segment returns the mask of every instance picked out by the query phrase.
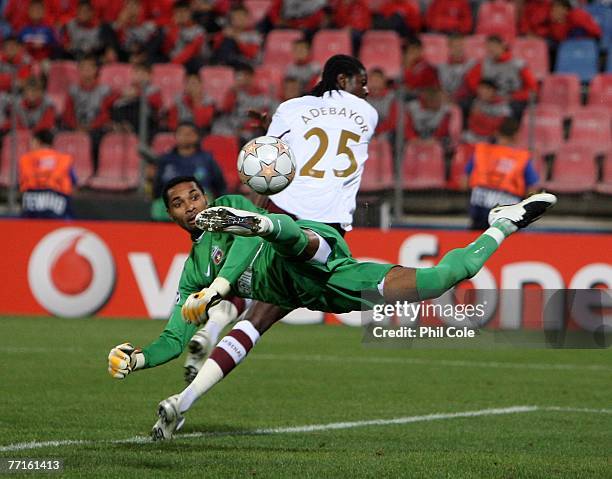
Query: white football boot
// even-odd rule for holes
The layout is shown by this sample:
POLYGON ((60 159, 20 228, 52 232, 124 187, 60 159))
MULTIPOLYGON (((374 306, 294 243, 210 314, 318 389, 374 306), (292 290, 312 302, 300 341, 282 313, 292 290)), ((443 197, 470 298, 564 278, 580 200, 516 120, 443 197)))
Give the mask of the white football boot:
POLYGON ((538 219, 550 208, 556 204, 557 200, 555 195, 548 193, 537 193, 513 205, 498 206, 490 210, 488 218, 489 225, 500 219, 509 219, 513 224, 519 228, 523 228, 534 222, 538 219))
POLYGON ((164 440, 168 440, 172 438, 173 434, 183 426, 185 419, 180 413, 178 408, 179 404, 179 395, 177 394, 166 399, 159 403, 157 414, 159 418, 153 427, 151 434, 153 441, 164 440))
POLYGON ((188 343, 188 352, 184 368, 184 378, 187 384, 190 384, 194 379, 206 360, 212 349, 213 345, 209 333, 203 328, 198 331, 195 334, 188 343))
POLYGON ((197 214, 195 221, 196 227, 202 230, 212 232, 225 232, 240 236, 263 236, 272 231, 272 223, 269 218, 260 214, 252 212, 223 206, 217 207, 210 207, 197 214))

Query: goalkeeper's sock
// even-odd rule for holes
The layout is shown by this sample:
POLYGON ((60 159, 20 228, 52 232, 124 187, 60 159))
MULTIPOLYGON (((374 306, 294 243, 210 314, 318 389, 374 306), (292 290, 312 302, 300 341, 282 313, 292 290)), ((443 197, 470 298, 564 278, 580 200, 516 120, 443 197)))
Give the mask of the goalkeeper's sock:
POLYGON ((518 229, 510 220, 502 219, 497 221, 472 243, 466 247, 452 250, 448 252, 436 266, 429 268, 421 268, 416 270, 416 283, 418 295, 421 300, 429 299, 438 297, 461 281, 472 277, 481 269, 488 258, 496 251, 503 240, 518 229))
POLYGON ((179 394, 179 412, 183 413, 188 410, 197 399, 207 392, 232 371, 237 365, 241 363, 260 338, 260 334, 248 320, 242 320, 236 324, 232 330, 222 339, 206 361, 191 384, 179 394))
POLYGON ((264 239, 272 243, 273 247, 280 255, 288 257, 295 257, 300 255, 304 250, 308 243, 308 238, 306 234, 294 220, 287 215, 281 214, 268 214, 267 216, 271 221, 271 226, 267 232, 263 235, 264 239))

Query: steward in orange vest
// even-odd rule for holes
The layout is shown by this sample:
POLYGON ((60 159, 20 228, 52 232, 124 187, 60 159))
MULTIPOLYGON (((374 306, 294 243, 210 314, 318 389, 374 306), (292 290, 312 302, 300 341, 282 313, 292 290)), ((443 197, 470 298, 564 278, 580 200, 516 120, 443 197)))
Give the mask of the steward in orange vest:
POLYGON ((73 168, 73 160, 71 156, 59 152, 51 148, 53 137, 52 133, 47 130, 36 133, 32 141, 32 149, 20 158, 19 165, 19 183, 22 194, 22 216, 32 218, 72 218, 71 198, 74 185, 76 181, 73 168))
POLYGON ((528 151, 514 147, 519 127, 518 121, 508 118, 501 124, 497 137, 497 144, 480 143, 476 144, 473 156, 466 166, 466 173, 469 177, 469 185, 472 190, 470 202, 471 229, 488 229, 488 211, 497 205, 514 204, 525 196, 528 190, 539 182, 539 175, 535 170, 528 151))

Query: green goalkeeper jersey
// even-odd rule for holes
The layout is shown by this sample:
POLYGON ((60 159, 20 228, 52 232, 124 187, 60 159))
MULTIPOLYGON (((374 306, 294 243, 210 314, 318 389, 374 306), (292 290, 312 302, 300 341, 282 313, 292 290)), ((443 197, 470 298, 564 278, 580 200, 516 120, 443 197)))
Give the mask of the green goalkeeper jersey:
MULTIPOLYGON (((177 304, 166 328, 158 340, 143 350, 149 367, 165 362, 179 355, 197 328, 184 322, 181 317, 181 308, 189 295, 209 286, 218 275, 225 278, 231 285, 233 295, 275 304, 289 310, 304 307, 315 310, 339 313, 371 308, 374 302, 383 300, 376 287, 393 266, 373 263, 359 263, 352 257, 347 244, 338 232, 330 226, 315 221, 297 220, 298 225, 316 232, 330 245, 331 253, 325 264, 309 261, 297 261, 280 255, 270 243, 259 237, 239 237, 224 233, 203 233, 194 243, 181 275, 177 297, 177 304)), ((210 206, 224 206, 266 214, 243 196, 227 195, 214 201, 210 206)))

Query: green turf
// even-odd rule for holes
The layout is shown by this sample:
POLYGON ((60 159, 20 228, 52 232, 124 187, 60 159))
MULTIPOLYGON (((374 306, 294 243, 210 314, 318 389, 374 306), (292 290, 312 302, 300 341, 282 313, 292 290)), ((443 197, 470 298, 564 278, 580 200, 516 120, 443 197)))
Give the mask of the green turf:
POLYGON ((612 358, 609 350, 555 350, 515 349, 474 351, 434 349, 411 350, 363 348, 360 330, 346 327, 277 325, 265 335, 247 361, 189 412, 183 433, 206 432, 210 437, 180 438, 168 443, 118 444, 110 441, 147 435, 155 420, 156 403, 182 388, 182 359, 155 369, 136 373, 122 381, 112 380, 105 370, 109 348, 128 339, 138 345, 154 339, 163 327, 163 322, 118 320, 67 320, 43 318, 0 318, 0 446, 22 442, 72 439, 93 441, 85 444, 0 453, 0 457, 35 458, 59 457, 66 460, 65 476, 80 477, 301 477, 483 477, 487 478, 612 477, 612 414, 546 411, 301 433, 258 435, 243 433, 254 429, 447 413, 524 405, 612 409, 612 358), (492 362, 529 367, 490 367, 492 362), (547 369, 545 365, 566 365, 567 369, 547 369))

